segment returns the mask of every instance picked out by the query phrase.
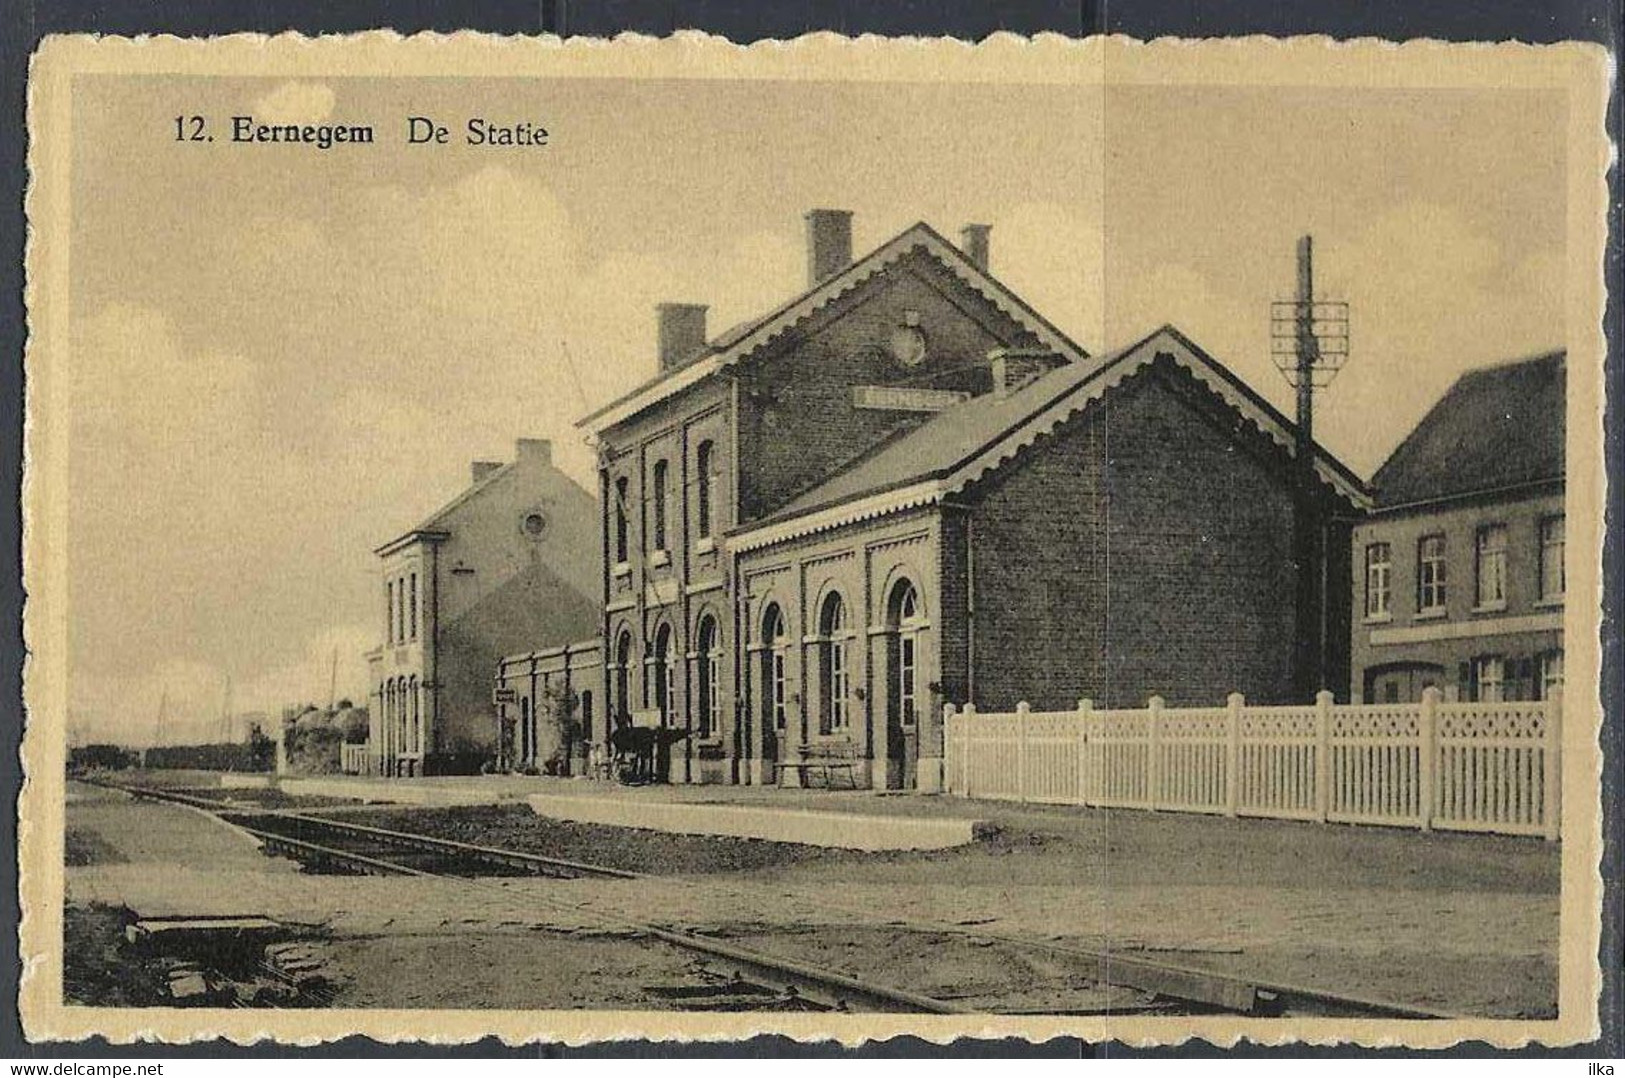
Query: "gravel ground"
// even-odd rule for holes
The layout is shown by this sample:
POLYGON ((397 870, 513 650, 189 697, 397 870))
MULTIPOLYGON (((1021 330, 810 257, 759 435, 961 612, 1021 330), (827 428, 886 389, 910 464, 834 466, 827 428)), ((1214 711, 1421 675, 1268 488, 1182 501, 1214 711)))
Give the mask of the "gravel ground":
MULTIPOLYGON (((582 934, 555 939, 559 930, 588 930, 601 912, 776 941, 770 950, 809 947, 874 956, 879 970, 915 991, 947 957, 899 930, 924 923, 986 924, 985 931, 1037 939, 1056 939, 1249 977, 1457 1012, 1509 1017, 1550 1015, 1555 1004, 1558 919, 1557 848, 1537 841, 1138 813, 1070 812, 978 805, 978 814, 1000 827, 995 837, 953 851, 865 855, 746 840, 716 840, 548 822, 524 809, 375 809, 366 822, 592 861, 669 875, 661 881, 515 879, 475 890, 449 881, 304 875, 291 862, 264 856, 233 832, 199 813, 70 786, 69 826, 102 841, 90 864, 68 870, 70 899, 163 912, 258 913, 325 924, 358 1006, 492 1006, 521 996, 533 1006, 608 1006, 604 993, 668 982, 684 968, 582 934), (484 967, 504 971, 494 986, 484 967)), ((949 976, 974 990, 978 975, 974 957, 949 976)), ((917 799, 924 813, 945 802, 917 799)))

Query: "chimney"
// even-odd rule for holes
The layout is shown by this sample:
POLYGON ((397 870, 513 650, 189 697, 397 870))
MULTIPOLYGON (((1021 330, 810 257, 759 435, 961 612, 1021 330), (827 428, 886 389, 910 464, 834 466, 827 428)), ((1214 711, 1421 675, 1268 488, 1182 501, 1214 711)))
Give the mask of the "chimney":
POLYGON ((543 464, 552 464, 551 443, 549 439, 519 438, 516 442, 516 461, 523 461, 534 460, 543 464))
POLYGON ((478 484, 490 474, 502 466, 502 462, 482 461, 474 461, 471 466, 471 476, 473 484, 478 484))
POLYGON ((707 306, 687 303, 663 303, 658 305, 658 350, 660 371, 664 373, 675 368, 704 350, 707 344, 706 327, 707 306))
POLYGON ((814 209, 805 214, 807 230, 808 278, 809 287, 815 286, 845 269, 852 262, 852 212, 830 209, 814 209))
POLYGON ((997 348, 989 353, 993 392, 996 397, 1005 398, 1065 363, 1064 358, 1047 350, 997 348))
POLYGON ((989 237, 992 226, 974 223, 965 225, 961 231, 961 249, 968 259, 984 272, 989 271, 989 237))

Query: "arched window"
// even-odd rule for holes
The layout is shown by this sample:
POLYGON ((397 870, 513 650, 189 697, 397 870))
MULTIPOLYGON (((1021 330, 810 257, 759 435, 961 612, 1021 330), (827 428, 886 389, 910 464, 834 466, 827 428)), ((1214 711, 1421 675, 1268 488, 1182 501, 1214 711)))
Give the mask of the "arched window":
POLYGON ((652 513, 653 549, 659 551, 668 550, 667 537, 667 483, 668 463, 663 459, 655 462, 652 471, 652 513))
POLYGON ((650 680, 648 687, 651 704, 658 709, 663 725, 671 720, 671 709, 675 701, 674 686, 674 673, 675 665, 672 661, 672 633, 669 625, 661 624, 656 633, 653 651, 653 662, 649 667, 650 680))
POLYGON ((614 672, 614 698, 611 704, 615 710, 613 720, 621 720, 629 717, 631 709, 630 690, 630 669, 632 658, 632 637, 629 631, 623 629, 619 636, 616 648, 616 664, 614 672))
POLYGON ((848 653, 847 619, 845 605, 839 593, 832 592, 825 598, 820 611, 819 631, 820 639, 820 682, 823 688, 820 716, 820 732, 826 734, 845 729, 848 724, 848 707, 850 668, 848 653))
POLYGON ((698 737, 709 737, 719 731, 721 726, 720 671, 721 649, 716 619, 708 614, 701 618, 697 633, 698 669, 698 737))
POLYGON ((713 445, 712 441, 705 441, 699 444, 696 455, 696 471, 697 529, 700 539, 708 538, 712 535, 713 512, 713 486, 712 467, 713 445))
POLYGON ((407 686, 406 679, 403 677, 396 680, 397 708, 397 742, 401 752, 411 752, 411 743, 409 739, 409 716, 406 692, 407 686))
POLYGON ((777 730, 785 730, 787 725, 787 691, 786 662, 787 636, 782 611, 776 603, 768 606, 763 619, 762 644, 764 722, 769 723, 777 730))
POLYGON ((915 723, 918 703, 917 679, 918 661, 916 633, 920 616, 918 592, 912 582, 905 579, 894 586, 888 605, 888 628, 894 630, 893 677, 893 705, 895 713, 902 725, 911 726, 915 723))
POLYGON ((618 564, 627 562, 629 558, 629 527, 628 514, 629 480, 625 476, 616 480, 614 489, 615 499, 614 513, 615 525, 615 559, 618 564))

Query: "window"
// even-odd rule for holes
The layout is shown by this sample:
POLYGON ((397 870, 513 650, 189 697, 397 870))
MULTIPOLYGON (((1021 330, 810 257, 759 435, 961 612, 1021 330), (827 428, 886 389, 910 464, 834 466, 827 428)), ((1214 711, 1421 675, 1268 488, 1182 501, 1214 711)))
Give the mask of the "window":
POLYGON ((621 476, 615 483, 615 552, 617 564, 627 562, 629 555, 629 525, 627 507, 629 492, 629 479, 621 476))
POLYGON ((653 465, 652 474, 653 549, 659 551, 667 550, 667 478, 668 466, 666 460, 659 460, 653 465))
POLYGON ((1443 613, 1445 609, 1446 584, 1445 539, 1441 534, 1422 537, 1418 545, 1418 613, 1443 613))
POLYGON ((850 696, 847 627, 844 601, 838 593, 831 593, 825 598, 820 615, 820 672, 823 696, 820 718, 820 732, 826 734, 845 729, 848 725, 850 696))
POLYGON ((418 578, 416 573, 411 573, 409 580, 409 617, 410 639, 416 640, 418 636, 418 578))
POLYGON ((705 440, 699 445, 696 456, 697 479, 696 483, 697 517, 697 529, 699 537, 703 539, 710 537, 712 533, 713 513, 712 497, 713 487, 712 467, 713 443, 705 440))
POLYGON ((1475 605, 1479 608, 1497 609, 1506 606, 1507 529, 1502 523, 1481 526, 1476 532, 1476 559, 1477 571, 1475 605))
POLYGON ((590 740, 593 736, 593 694, 591 690, 583 690, 580 694, 580 722, 584 737, 590 740))
POLYGON ((1540 595, 1543 600, 1561 599, 1565 591, 1565 518, 1562 514, 1543 518, 1540 524, 1540 595))
POLYGON ((528 697, 521 697, 520 702, 518 759, 520 763, 528 762, 533 754, 531 746, 531 720, 530 701, 528 697))
POLYGON ((721 651, 717 623, 713 617, 707 615, 701 618, 697 635, 698 651, 698 735, 703 738, 711 736, 721 730, 720 667, 721 651))
POLYGON ((1563 683, 1563 652, 1560 648, 1543 653, 1539 658, 1539 699, 1550 699, 1554 690, 1561 690, 1563 683))
POLYGON ((1366 594, 1365 599, 1365 613, 1367 618, 1382 618, 1390 615, 1391 588, 1391 549, 1389 543, 1371 543, 1366 546, 1365 565, 1366 594))
POLYGON ((1476 659, 1474 672, 1476 685, 1475 700, 1482 702, 1499 702, 1503 700, 1504 673, 1504 660, 1498 656, 1486 656, 1476 659))
POLYGON ((787 724, 786 634, 782 613, 777 604, 771 604, 764 617, 762 640, 763 649, 764 699, 767 714, 763 717, 770 720, 775 729, 784 730, 787 724))
POLYGON ((386 643, 393 645, 396 641, 394 634, 395 618, 395 585, 393 580, 386 582, 387 600, 386 629, 386 643))

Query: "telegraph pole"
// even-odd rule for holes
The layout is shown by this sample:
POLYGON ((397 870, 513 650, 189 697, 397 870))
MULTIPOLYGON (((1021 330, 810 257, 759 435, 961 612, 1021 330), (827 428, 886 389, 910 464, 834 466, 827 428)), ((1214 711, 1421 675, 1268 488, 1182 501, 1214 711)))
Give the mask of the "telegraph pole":
POLYGON ((1348 304, 1317 299, 1314 285, 1312 236, 1303 235, 1297 243, 1297 286, 1294 300, 1272 303, 1272 357, 1285 378, 1296 388, 1296 432, 1293 476, 1294 514, 1292 557, 1295 573, 1294 686, 1301 701, 1322 689, 1329 688, 1327 605, 1327 529, 1320 498, 1313 428, 1315 390, 1330 384, 1348 356, 1348 304))

